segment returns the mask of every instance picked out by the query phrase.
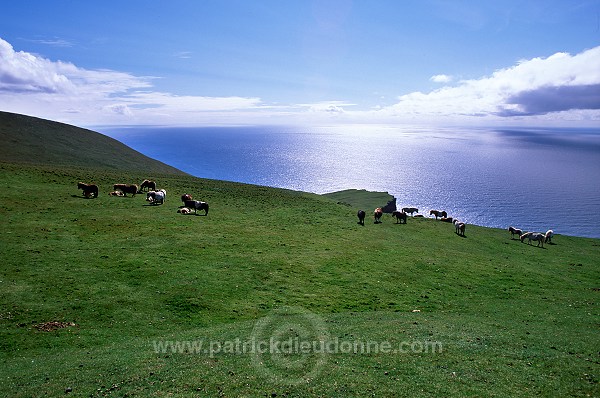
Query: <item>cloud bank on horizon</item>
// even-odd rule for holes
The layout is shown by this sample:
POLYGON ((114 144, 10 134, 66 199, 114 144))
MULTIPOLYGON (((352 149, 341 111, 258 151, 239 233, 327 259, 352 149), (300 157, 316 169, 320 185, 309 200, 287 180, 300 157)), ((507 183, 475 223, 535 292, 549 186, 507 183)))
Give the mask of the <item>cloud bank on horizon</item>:
POLYGON ((556 123, 577 126, 597 126, 600 121, 600 46, 584 50, 576 54, 560 52, 547 56, 521 60, 487 75, 471 79, 459 79, 449 74, 432 75, 429 81, 441 87, 436 89, 399 94, 394 103, 375 106, 368 109, 359 109, 353 101, 341 98, 311 103, 278 103, 265 101, 258 96, 223 96, 181 95, 156 88, 157 76, 140 76, 122 71, 84 68, 68 61, 52 60, 35 53, 15 50, 12 44, 0 37, 0 110, 30 115, 83 126, 106 125, 181 125, 339 123, 446 123, 482 124, 513 123, 530 125, 556 123))

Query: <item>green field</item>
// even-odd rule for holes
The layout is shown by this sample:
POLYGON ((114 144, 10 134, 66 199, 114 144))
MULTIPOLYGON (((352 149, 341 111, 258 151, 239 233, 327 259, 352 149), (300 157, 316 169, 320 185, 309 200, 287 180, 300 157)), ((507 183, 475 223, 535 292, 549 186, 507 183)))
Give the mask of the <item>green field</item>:
POLYGON ((357 225, 356 208, 319 195, 170 174, 9 162, 0 162, 0 254, 0 396, 230 397, 499 396, 600 396, 600 318, 598 308, 600 289, 600 240, 556 235, 553 243, 540 248, 511 240, 508 231, 468 225, 465 239, 456 235, 452 225, 430 219, 409 218, 407 225, 396 224, 385 214, 382 224, 357 225), (150 206, 143 195, 122 198, 107 196, 114 183, 139 183, 145 178, 152 178, 169 193, 164 205, 150 206), (209 216, 177 214, 183 192, 210 203, 209 216), (78 181, 95 182, 100 186, 100 197, 85 200, 76 186, 78 181), (300 343, 321 343, 327 349, 308 348, 300 343))

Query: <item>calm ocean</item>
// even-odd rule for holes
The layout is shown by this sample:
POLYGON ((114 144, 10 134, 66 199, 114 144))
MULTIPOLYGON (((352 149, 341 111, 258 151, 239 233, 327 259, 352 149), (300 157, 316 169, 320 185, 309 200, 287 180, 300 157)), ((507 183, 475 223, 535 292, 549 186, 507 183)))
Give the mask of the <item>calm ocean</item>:
POLYGON ((476 225, 505 228, 511 225, 527 230, 545 231, 550 228, 561 234, 600 238, 600 217, 595 213, 600 207, 600 129, 421 129, 417 128, 348 126, 327 128, 240 127, 194 128, 155 128, 141 127, 98 130, 147 155, 199 177, 240 182, 319 193, 323 193, 353 188, 388 192, 396 197, 398 207, 418 207, 423 215, 431 209, 446 210, 449 215, 476 225))

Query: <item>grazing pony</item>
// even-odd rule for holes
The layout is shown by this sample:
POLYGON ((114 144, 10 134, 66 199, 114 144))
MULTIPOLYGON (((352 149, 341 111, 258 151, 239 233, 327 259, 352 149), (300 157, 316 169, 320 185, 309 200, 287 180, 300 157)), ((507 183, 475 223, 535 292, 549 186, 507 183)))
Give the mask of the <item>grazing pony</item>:
POLYGON ((113 188, 115 192, 116 191, 119 190, 123 192, 124 196, 127 196, 128 193, 132 195, 133 198, 138 191, 138 186, 134 184, 129 185, 127 184, 114 184, 113 188))
POLYGON ((418 208, 410 207, 404 207, 406 208, 402 208, 402 212, 410 214, 412 217, 413 215, 413 213, 418 213, 418 208))
POLYGON ((364 221, 366 216, 366 212, 363 210, 358 210, 357 216, 359 221, 358 220, 358 224, 365 226, 364 225, 364 221))
POLYGON ((532 233, 533 232, 524 232, 526 233, 521 234, 519 238, 522 243, 524 242, 524 240, 528 238, 532 233))
POLYGON ((437 221, 438 217, 447 217, 447 215, 446 211, 431 210, 429 214, 435 216, 435 217, 437 221))
POLYGON ((381 218, 383 214, 383 213, 382 209, 378 207, 374 211, 374 224, 381 223, 381 218))
POLYGON ((400 211, 396 210, 392 212, 392 217, 395 217, 396 219, 396 223, 402 223, 406 224, 407 222, 407 213, 403 211, 400 211))
POLYGON ((155 182, 151 180, 146 179, 141 183, 140 188, 140 192, 144 191, 145 188, 147 192, 151 191, 155 191, 156 189, 156 184, 155 182))
POLYGON ((97 185, 93 184, 87 184, 79 181, 78 185, 78 189, 81 189, 83 194, 87 199, 91 196, 95 198, 99 196, 98 195, 99 190, 97 185))
POLYGON ((163 204, 166 198, 166 190, 162 189, 161 189, 157 191, 151 191, 147 193, 147 196, 146 201, 148 201, 152 204, 159 204, 157 203, 163 204))
POLYGON ((512 226, 510 226, 509 225, 508 230, 511 234, 511 239, 513 239, 515 234, 519 236, 520 237, 523 233, 523 231, 512 226))
POLYGON ((207 215, 209 211, 209 206, 207 202, 191 200, 186 200, 184 203, 186 208, 187 207, 193 209, 195 214, 197 214, 197 210, 203 210, 205 211, 205 215, 207 215))
POLYGON ((545 242, 547 243, 551 243, 551 240, 554 234, 553 230, 548 230, 545 235, 545 242))

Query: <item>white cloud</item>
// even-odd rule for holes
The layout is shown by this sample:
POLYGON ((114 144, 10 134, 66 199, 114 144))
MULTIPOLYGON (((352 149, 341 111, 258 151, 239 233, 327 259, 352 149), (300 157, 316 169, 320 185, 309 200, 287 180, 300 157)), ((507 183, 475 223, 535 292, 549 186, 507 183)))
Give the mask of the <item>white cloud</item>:
POLYGON ((27 114, 82 125, 98 124, 157 123, 182 123, 214 121, 220 117, 231 119, 231 115, 225 117, 224 113, 256 110, 261 108, 261 100, 255 97, 251 98, 233 96, 227 97, 180 96, 169 93, 151 91, 153 77, 141 77, 121 72, 109 70, 90 70, 78 67, 70 63, 49 60, 34 54, 15 50, 8 42, 0 39, 0 110, 27 114))
POLYGON ((509 116, 533 116, 537 117, 561 110, 563 117, 571 117, 575 120, 585 118, 600 119, 598 96, 590 96, 591 88, 600 87, 600 46, 577 54, 558 53, 546 58, 537 58, 519 61, 516 65, 496 71, 492 75, 476 79, 460 81, 456 86, 446 86, 428 93, 416 92, 400 96, 397 103, 377 111, 380 116, 393 116, 401 118, 460 117, 483 117, 491 119, 509 116), (531 104, 532 100, 544 101, 543 97, 534 93, 548 92, 547 88, 552 88, 561 93, 585 98, 572 98, 572 107, 568 108, 569 98, 564 99, 562 104, 545 107, 540 104, 531 104), (537 112, 531 112, 526 108, 541 110, 537 112), (565 91, 564 87, 576 88, 565 91), (583 105, 585 112, 581 111, 583 105))
POLYGON ((453 77, 449 75, 441 74, 437 74, 439 75, 435 75, 430 78, 430 81, 437 83, 448 83, 452 81, 453 79, 453 77))

